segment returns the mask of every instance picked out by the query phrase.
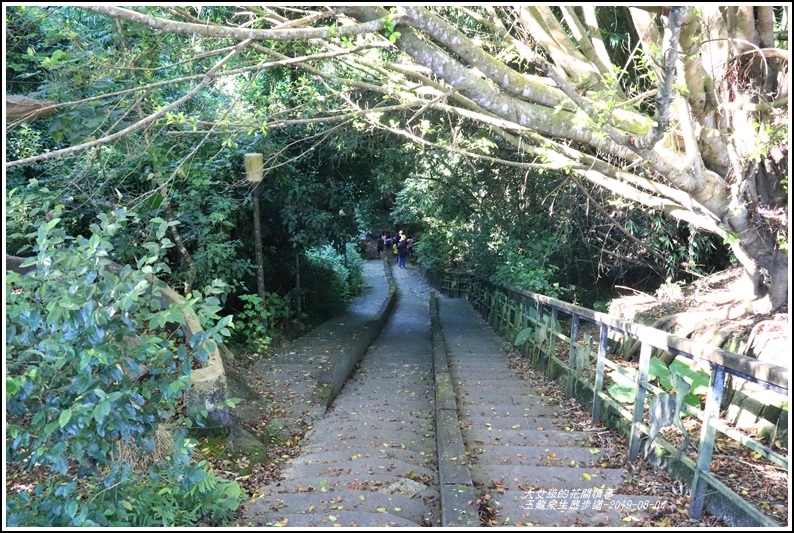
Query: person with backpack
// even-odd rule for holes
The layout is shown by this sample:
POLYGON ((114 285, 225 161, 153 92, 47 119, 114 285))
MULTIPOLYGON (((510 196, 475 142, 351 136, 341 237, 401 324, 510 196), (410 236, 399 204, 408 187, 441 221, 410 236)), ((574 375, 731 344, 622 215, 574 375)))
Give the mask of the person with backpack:
POLYGON ((393 240, 390 234, 389 233, 386 237, 385 242, 385 256, 388 262, 389 256, 392 255, 393 240))

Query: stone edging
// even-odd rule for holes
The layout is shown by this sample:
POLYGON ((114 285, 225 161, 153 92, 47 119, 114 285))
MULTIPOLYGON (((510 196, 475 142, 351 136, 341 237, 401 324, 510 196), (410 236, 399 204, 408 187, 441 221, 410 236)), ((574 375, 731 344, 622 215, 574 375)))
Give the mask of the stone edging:
POLYGON ((445 342, 438 315, 438 300, 435 293, 430 294, 430 311, 436 395, 435 405, 439 484, 441 499, 441 513, 442 527, 479 527, 480 523, 475 491, 468 465, 467 457, 458 420, 458 412, 453 384, 448 365, 445 342))
POLYGON ((384 261, 384 270, 389 286, 389 294, 380 307, 376 315, 357 330, 361 334, 356 336, 346 348, 344 352, 334 363, 331 367, 322 371, 318 377, 318 382, 323 393, 326 412, 352 373, 356 365, 383 328, 393 309, 397 299, 397 290, 388 263, 384 261))

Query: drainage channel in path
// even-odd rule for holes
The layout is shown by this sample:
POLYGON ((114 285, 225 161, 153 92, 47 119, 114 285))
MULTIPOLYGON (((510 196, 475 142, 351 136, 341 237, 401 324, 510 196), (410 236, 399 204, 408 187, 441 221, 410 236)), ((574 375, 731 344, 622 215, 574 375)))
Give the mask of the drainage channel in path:
POLYGON ((392 315, 378 338, 373 343, 325 416, 317 421, 304 437, 301 455, 288 463, 279 481, 264 487, 244 512, 243 523, 254 526, 323 527, 391 527, 441 526, 436 451, 435 420, 435 397, 428 297, 430 290, 414 272, 400 269, 393 273, 399 296, 392 315))
POLYGON ((659 498, 620 494, 623 475, 620 469, 598 467, 606 450, 591 447, 587 433, 569 430, 574 426, 560 407, 537 389, 543 385, 529 383, 507 366, 508 354, 492 329, 479 318, 467 302, 441 297, 439 316, 445 342, 452 383, 457 397, 457 409, 462 436, 478 501, 494 514, 480 513, 489 525, 513 526, 532 525, 557 526, 590 526, 625 525, 653 512, 659 498))

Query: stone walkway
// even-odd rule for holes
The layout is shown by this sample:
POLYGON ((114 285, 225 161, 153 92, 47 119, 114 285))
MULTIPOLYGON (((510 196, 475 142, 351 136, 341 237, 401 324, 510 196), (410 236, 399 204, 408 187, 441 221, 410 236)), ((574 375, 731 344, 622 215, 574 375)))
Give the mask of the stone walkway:
POLYGON ((620 495, 621 471, 597 466, 604 451, 589 447, 586 435, 568 430, 571 425, 562 411, 506 365, 508 355, 503 343, 465 301, 437 296, 412 267, 383 273, 383 262, 369 261, 364 271, 370 288, 343 316, 325 323, 281 353, 252 367, 247 377, 255 393, 268 394, 288 412, 284 423, 309 428, 300 444, 301 454, 287 463, 280 480, 263 487, 246 506, 241 524, 253 526, 333 527, 429 527, 478 526, 485 515, 490 526, 619 526, 652 510, 655 500, 620 495))
POLYGON ((395 269, 394 276, 399 289, 396 305, 383 330, 364 356, 351 379, 347 382, 324 417, 313 422, 302 443, 303 452, 286 467, 281 481, 262 488, 256 501, 248 505, 242 523, 254 526, 330 527, 441 526, 437 476, 434 404, 435 396, 428 301, 430 290, 418 276, 402 269, 395 269))

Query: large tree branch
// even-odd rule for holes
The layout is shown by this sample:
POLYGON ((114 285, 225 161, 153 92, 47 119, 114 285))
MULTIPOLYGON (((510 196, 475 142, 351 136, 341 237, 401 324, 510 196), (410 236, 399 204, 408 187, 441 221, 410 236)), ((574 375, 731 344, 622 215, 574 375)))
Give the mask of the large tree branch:
POLYGON ((430 36, 445 48, 451 50, 485 75, 488 79, 492 80, 504 90, 517 97, 524 98, 529 98, 533 101, 553 108, 560 103, 562 95, 547 85, 532 79, 511 69, 483 50, 464 34, 453 26, 423 7, 403 6, 407 17, 403 22, 430 36))
MULTIPOLYGON (((483 109, 500 117, 536 131, 544 136, 562 138, 588 145, 597 150, 601 150, 629 161, 635 160, 636 156, 631 149, 616 144, 610 139, 604 139, 593 129, 576 122, 576 116, 563 110, 556 112, 550 108, 521 100, 495 89, 493 84, 480 78, 476 72, 467 68, 437 47, 416 35, 412 28, 402 26, 401 38, 395 43, 404 51, 426 66, 465 96, 473 101, 483 109)), ((379 12, 357 7, 355 14, 364 18, 377 16, 379 12)), ((647 124, 639 125, 643 131, 647 131, 647 124)))
POLYGON ((534 40, 539 43, 565 74, 566 78, 578 86, 582 85, 591 84, 600 79, 598 71, 572 42, 548 7, 544 6, 522 6, 518 8, 518 23, 526 29, 527 33, 534 40))
MULTIPOLYGON (((270 61, 217 73, 216 77, 228 77, 246 73, 255 73, 276 66, 298 65, 309 61, 329 59, 334 57, 356 53, 368 49, 385 46, 385 43, 370 43, 354 47, 350 49, 342 49, 309 55, 294 57, 289 57, 252 43, 250 46, 263 53, 279 57, 274 61, 270 61)), ((41 107, 40 111, 45 114, 51 114, 56 112, 58 108, 69 107, 89 102, 108 99, 138 92, 146 92, 159 88, 203 79, 207 74, 197 74, 157 82, 73 101, 58 103, 48 101, 41 107)), ((383 88, 370 84, 359 84, 358 86, 367 90, 374 90, 385 92, 383 88)), ((322 71, 307 66, 306 70, 315 74, 322 75, 322 71)), ((222 50, 234 49, 233 46, 222 50)), ((336 78, 340 81, 346 80, 336 78)))
MULTIPOLYGON (((591 43, 595 56, 594 63, 602 75, 610 76, 614 74, 612 67, 612 62, 602 39, 600 27, 597 20, 594 5, 582 5, 586 25, 588 30, 578 42, 581 43, 585 40, 591 43)), ((573 20, 578 20, 575 16, 573 20)))
MULTIPOLYGON (((255 29, 240 28, 207 24, 201 24, 172 21, 121 8, 108 6, 78 6, 82 9, 144 25, 152 29, 169 33, 200 36, 224 39, 243 40, 272 40, 279 41, 298 40, 327 39, 333 37, 351 36, 376 32, 382 30, 387 20, 383 18, 349 26, 314 28, 307 28, 255 29)), ((393 21, 399 20, 399 16, 394 16, 393 21)))
POLYGON ((688 223, 705 231, 719 235, 725 236, 726 232, 713 217, 699 214, 677 203, 652 195, 643 193, 636 189, 627 189, 625 182, 606 176, 593 170, 578 171, 578 173, 593 183, 601 186, 624 198, 632 200, 648 207, 662 211, 674 218, 688 223))

